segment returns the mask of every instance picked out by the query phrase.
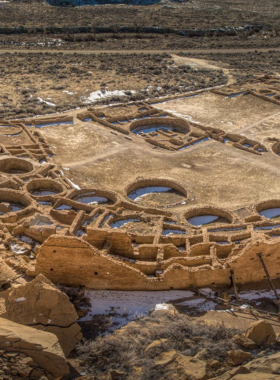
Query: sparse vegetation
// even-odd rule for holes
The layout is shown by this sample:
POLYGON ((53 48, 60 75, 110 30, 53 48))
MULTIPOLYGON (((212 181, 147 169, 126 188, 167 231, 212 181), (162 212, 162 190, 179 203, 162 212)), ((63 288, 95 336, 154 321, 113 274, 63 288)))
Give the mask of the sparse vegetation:
POLYGON ((194 356, 198 354, 200 359, 210 362, 214 360, 220 361, 220 365, 216 366, 219 374, 222 362, 224 367, 223 373, 227 370, 226 359, 228 350, 236 349, 237 345, 230 339, 240 331, 227 328, 223 324, 209 325, 203 322, 195 322, 186 315, 182 314, 171 315, 163 313, 159 314, 155 312, 148 317, 140 319, 111 335, 103 337, 99 337, 94 341, 87 341, 78 345, 77 351, 84 370, 97 375, 99 379, 105 379, 110 369, 117 369, 131 374, 125 379, 135 379, 135 367, 141 367, 142 371, 141 376, 136 378, 145 380, 164 379, 172 379, 172 373, 165 368, 159 368, 155 363, 155 359, 165 352, 175 350, 186 356, 194 356), (160 343, 153 346, 148 346, 155 341, 160 343))
MULTIPOLYGON (((278 73, 280 58, 280 53, 272 50, 268 52, 260 52, 256 50, 253 52, 237 53, 233 54, 227 53, 220 53, 198 54, 193 55, 197 58, 208 59, 212 61, 219 62, 225 67, 232 70, 232 74, 233 74, 237 82, 245 81, 252 78, 257 75, 274 75, 278 73)), ((182 56, 191 56, 193 54, 178 53, 182 56)))
POLYGON ((142 100, 149 96, 155 97, 185 92, 226 83, 228 79, 221 70, 197 69, 187 65, 176 66, 171 56, 167 54, 131 54, 127 55, 119 54, 84 55, 80 54, 51 54, 33 53, 29 54, 19 53, 13 56, 8 53, 0 56, 2 87, 2 92, 0 96, 0 117, 11 118, 15 116, 22 117, 63 111, 88 105, 88 97, 90 93, 101 89, 110 91, 121 90, 125 91, 125 95, 117 94, 97 100, 99 104, 106 104, 110 102, 131 101, 142 100), (17 94, 13 99, 9 96, 15 89, 17 94), (9 61, 9 65, 4 64, 9 61))

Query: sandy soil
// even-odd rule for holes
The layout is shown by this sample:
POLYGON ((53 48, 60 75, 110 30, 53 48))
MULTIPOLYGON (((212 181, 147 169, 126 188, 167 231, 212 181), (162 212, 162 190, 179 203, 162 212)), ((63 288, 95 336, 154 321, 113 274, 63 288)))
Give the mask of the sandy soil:
MULTIPOLYGON (((169 178, 182 184, 195 194, 194 200, 177 208, 177 212, 181 212, 191 206, 205 204, 234 209, 250 204, 255 204, 265 199, 278 198, 280 181, 279 158, 273 152, 268 152, 260 156, 252 154, 213 140, 209 140, 185 150, 176 153, 160 150, 153 150, 141 137, 131 134, 131 141, 127 140, 123 134, 113 135, 110 129, 93 122, 82 122, 76 119, 74 125, 41 128, 41 132, 55 148, 56 153, 55 160, 58 165, 71 169, 64 171, 74 182, 81 186, 92 186, 105 187, 117 192, 125 200, 124 187, 141 178, 169 178)), ((276 120, 280 110, 279 106, 248 95, 225 100, 223 96, 210 93, 204 93, 195 98, 182 99, 168 102, 156 106, 175 113, 209 125, 222 128, 228 132, 241 133, 250 138, 254 139, 259 138, 269 149, 270 143, 265 140, 265 133, 253 134, 256 128, 261 128, 263 119, 276 120)), ((270 130, 270 135, 279 136, 276 122, 270 130)))

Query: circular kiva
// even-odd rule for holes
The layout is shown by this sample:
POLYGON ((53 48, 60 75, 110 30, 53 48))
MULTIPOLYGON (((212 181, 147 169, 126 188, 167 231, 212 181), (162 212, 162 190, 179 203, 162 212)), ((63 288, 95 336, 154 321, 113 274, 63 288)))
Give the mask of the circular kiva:
POLYGON ((76 190, 71 196, 71 200, 91 206, 100 205, 110 205, 115 204, 118 200, 116 196, 113 192, 109 191, 94 189, 83 189, 81 190, 76 190))
POLYGON ((0 125, 0 135, 5 136, 15 136, 20 134, 24 131, 23 130, 20 126, 4 125, 0 125))
POLYGON ((269 200, 259 203, 255 208, 257 213, 261 216, 267 219, 274 219, 278 218, 279 222, 280 220, 280 201, 279 199, 277 200, 269 200))
POLYGON ((137 181, 131 184, 125 188, 125 194, 129 200, 139 204, 143 206, 148 207, 164 208, 169 205, 169 207, 181 204, 186 204, 188 197, 188 191, 181 185, 171 180, 158 178, 156 179, 145 179, 137 181))
POLYGON ((2 172, 9 175, 24 175, 33 171, 35 169, 34 168, 33 164, 29 161, 23 159, 12 157, 8 157, 10 158, 5 158, 0 160, 0 172, 2 172))
POLYGON ((31 201, 22 194, 16 191, 12 190, 0 190, 0 217, 9 213, 13 213, 18 212, 27 207, 31 205, 31 201))
POLYGON ((50 179, 46 179, 42 178, 43 179, 36 179, 29 181, 26 185, 26 190, 35 198, 50 197, 50 196, 61 195, 59 196, 65 195, 66 191, 65 187, 60 183, 56 181, 50 179))
POLYGON ((147 118, 139 120, 132 122, 129 128, 132 133, 137 134, 146 133, 144 134, 151 133, 155 133, 159 130, 161 130, 168 133, 173 131, 177 131, 186 134, 190 132, 190 127, 187 121, 179 118, 175 119, 170 117, 163 118, 157 117, 154 118, 147 118))
POLYGON ((209 206, 205 206, 207 207, 202 207, 194 208, 186 212, 184 216, 185 216, 186 221, 193 227, 200 227, 206 225, 206 226, 218 223, 224 224, 233 222, 233 217, 229 212, 222 209, 216 208, 209 206))

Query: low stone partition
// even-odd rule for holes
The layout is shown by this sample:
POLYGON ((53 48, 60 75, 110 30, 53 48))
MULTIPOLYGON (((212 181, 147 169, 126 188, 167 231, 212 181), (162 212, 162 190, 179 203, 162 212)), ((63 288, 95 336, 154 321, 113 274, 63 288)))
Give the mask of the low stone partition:
POLYGON ((180 235, 176 234, 171 234, 167 236, 161 235, 159 239, 159 244, 172 244, 175 246, 181 246, 186 244, 186 233, 187 232, 182 230, 182 234, 184 232, 185 234, 180 235))
MULTIPOLYGON (((166 244, 163 249, 164 251, 163 256, 163 260, 169 260, 170 258, 179 257, 185 254, 187 254, 183 251, 179 251, 179 250, 176 245, 170 244, 166 244)), ((185 251, 186 249, 186 243, 185 245, 185 251)), ((183 247, 183 244, 182 245, 183 247)))
POLYGON ((210 91, 215 94, 225 96, 223 97, 228 97, 233 96, 238 94, 242 95, 246 95, 250 93, 249 89, 248 88, 241 90, 240 87, 232 87, 234 88, 227 87, 229 88, 215 89, 210 91))
POLYGON ((265 95, 270 94, 273 92, 270 90, 268 90, 264 93, 266 94, 259 92, 254 91, 250 91, 250 94, 261 99, 265 101, 279 105, 280 105, 280 98, 279 93, 277 90, 274 96, 267 96, 265 95))
POLYGON ((56 115, 52 116, 42 117, 30 118, 22 119, 22 123, 23 123, 28 126, 28 125, 32 125, 34 126, 48 124, 64 123, 68 122, 73 123, 73 117, 68 115, 56 115))
POLYGON ((191 246, 189 254, 190 257, 205 256, 210 256, 211 251, 211 247, 214 245, 211 243, 207 243, 207 242, 205 243, 199 243, 192 246, 191 246))
POLYGON ((234 244, 230 244, 220 245, 217 243, 216 244, 215 251, 215 255, 220 259, 227 259, 232 252, 232 251, 234 248, 234 244))
POLYGON ((172 258, 163 261, 161 267, 163 271, 168 269, 170 267, 175 264, 178 264, 184 267, 190 268, 201 267, 206 265, 210 267, 211 267, 212 263, 212 259, 209 257, 204 256, 201 256, 197 257, 188 257, 172 258))
POLYGON ((207 231, 209 233, 219 233, 217 234, 223 233, 223 234, 227 232, 227 233, 232 234, 248 232, 247 231, 248 224, 243 224, 217 225, 218 224, 212 225, 213 224, 209 225, 206 225, 207 231))
POLYGON ((126 265, 138 270, 142 273, 146 275, 148 277, 153 276, 155 277, 156 276, 156 272, 158 268, 158 264, 155 262, 142 261, 127 259, 122 259, 122 260, 126 265))

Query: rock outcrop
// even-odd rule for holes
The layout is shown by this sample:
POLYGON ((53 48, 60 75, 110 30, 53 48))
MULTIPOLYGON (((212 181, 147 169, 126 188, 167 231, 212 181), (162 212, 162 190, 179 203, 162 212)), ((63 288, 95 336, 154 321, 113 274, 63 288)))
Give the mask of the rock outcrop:
POLYGON ((233 341, 239 346, 245 349, 252 350, 252 349, 256 349, 257 347, 256 343, 251 339, 248 338, 244 335, 240 334, 233 336, 233 341))
POLYGON ((278 378, 280 378, 280 353, 276 353, 276 354, 261 357, 249 362, 244 366, 247 368, 252 372, 257 372, 268 373, 278 375, 278 378))
POLYGON ((250 325, 247 330, 246 334, 246 338, 248 338, 255 342, 257 346, 261 346, 263 345, 267 346, 276 342, 276 335, 274 330, 271 324, 268 322, 264 320, 260 320, 250 324, 250 325))
POLYGON ((19 358, 27 369, 32 365, 41 375, 41 376, 32 378, 40 378, 44 374, 41 369, 45 370, 49 374, 56 378, 64 376, 68 374, 69 370, 65 356, 59 344, 58 339, 55 335, 50 333, 36 330, 30 327, 24 326, 3 318, 0 318, 0 349, 2 353, 6 352, 6 356, 12 354, 16 357, 20 353, 25 354, 26 358, 20 357, 19 358))
POLYGON ((252 360, 253 358, 253 357, 250 353, 240 350, 232 350, 227 352, 230 365, 235 366, 237 366, 244 363, 246 361, 252 360))
POLYGON ((161 369, 166 367, 166 371, 177 373, 180 379, 201 380, 205 380, 211 377, 212 373, 209 365, 204 361, 195 358, 190 356, 183 355, 179 352, 173 350, 171 351, 162 353, 159 357, 157 357, 154 363, 155 367, 161 369))
POLYGON ((16 273, 3 261, 5 260, 0 259, 0 288, 10 283, 10 281, 16 277, 16 273))
POLYGON ((73 350, 76 344, 82 337, 80 326, 76 323, 78 316, 73 305, 66 294, 57 289, 47 278, 42 275, 38 275, 34 280, 24 285, 13 287, 0 294, 0 316, 20 324, 31 326, 39 330, 43 330, 52 333, 56 335, 63 350, 66 356, 73 350))

